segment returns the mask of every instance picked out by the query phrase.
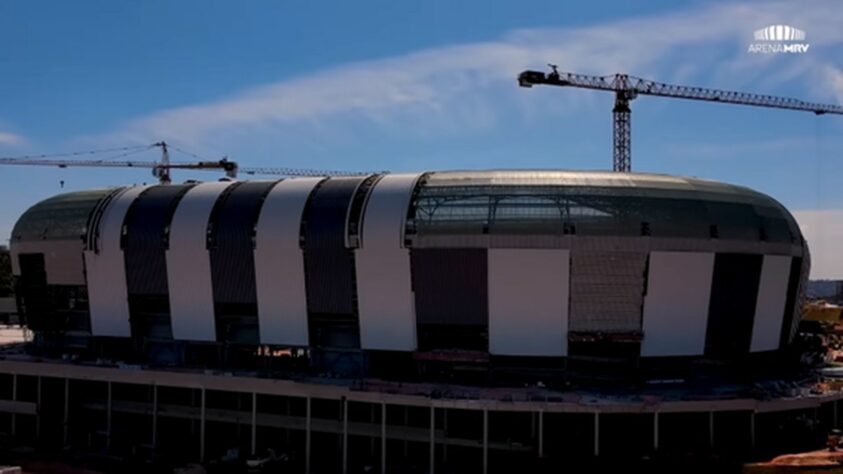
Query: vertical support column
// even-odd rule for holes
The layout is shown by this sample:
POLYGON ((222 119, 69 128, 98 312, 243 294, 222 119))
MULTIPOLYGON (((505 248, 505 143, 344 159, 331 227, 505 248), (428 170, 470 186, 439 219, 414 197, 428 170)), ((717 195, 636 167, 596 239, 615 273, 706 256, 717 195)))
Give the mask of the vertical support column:
POLYGON ((151 439, 153 459, 156 453, 157 443, 157 434, 158 412, 158 393, 157 384, 153 384, 152 387, 153 392, 152 421, 152 441, 151 439))
POLYGON ((251 454, 254 456, 256 453, 256 433, 257 401, 256 392, 252 392, 252 408, 251 431, 251 454))
POLYGON ((544 454, 544 445, 543 430, 544 432, 543 425, 544 425, 543 420, 543 410, 538 411, 538 454, 539 458, 543 458, 544 454))
POLYGON ((488 474, 488 410, 484 408, 483 411, 483 446, 482 444, 483 452, 483 474, 488 474))
POLYGON ((381 473, 384 474, 386 473, 386 418, 387 412, 386 407, 386 403, 382 401, 381 408, 381 473))
MULTIPOLYGON (((17 388, 18 376, 15 372, 12 376, 12 401, 17 401, 17 388)), ((11 417, 11 423, 10 432, 13 438, 16 436, 16 414, 12 412, 11 417)))
POLYGON ((659 447, 659 413, 654 411, 653 416, 653 447, 654 451, 658 451, 659 447))
POLYGON ((750 414, 750 441, 751 449, 755 449, 756 444, 755 429, 755 415, 757 414, 753 410, 750 414))
MULTIPOLYGON (((291 410, 291 404, 290 397, 285 397, 285 403, 286 407, 285 412, 286 415, 291 415, 292 411, 291 410)), ((284 430, 285 436, 285 445, 288 446, 290 445, 291 431, 290 429, 286 429, 284 430)))
POLYGON ((112 423, 112 382, 108 380, 107 385, 107 398, 106 429, 106 447, 109 448, 111 447, 112 423))
POLYGON ((200 397, 200 452, 199 459, 203 462, 205 458, 205 435, 206 401, 206 392, 204 387, 202 387, 200 397))
MULTIPOLYGON (((370 443, 370 455, 372 459, 374 459, 375 453, 375 437, 369 437, 370 443)), ((375 420, 375 404, 371 403, 370 406, 370 424, 374 426, 375 420)))
POLYGON ((69 413, 69 378, 65 378, 64 402, 63 417, 63 449, 67 446, 69 437, 68 439, 69 413))
POLYGON ((448 433, 448 409, 443 407, 443 430, 444 434, 443 439, 443 463, 447 464, 448 442, 447 443, 448 433))
POLYGON ((435 407, 431 404, 430 410, 430 414, 429 451, 429 470, 430 474, 434 474, 435 470, 435 407))
POLYGON ((306 423, 305 456, 305 473, 308 474, 310 473, 310 464, 311 442, 311 398, 307 396, 306 401, 306 423))
POLYGON ((36 400, 36 424, 35 428, 36 440, 40 440, 41 413, 42 409, 42 400, 41 393, 42 377, 37 375, 36 400))
POLYGON ((599 435, 599 412, 594 412, 594 431, 593 450, 594 456, 597 457, 599 456, 599 448, 600 444, 599 435))
MULTIPOLYGON (((403 407, 404 419, 403 426, 406 427, 409 423, 409 407, 405 405, 403 407)), ((409 442, 405 439, 403 442, 403 455, 405 459, 408 457, 409 449, 409 442)))
POLYGON ((348 401, 344 396, 342 399, 343 421, 342 444, 342 470, 343 474, 346 474, 348 470, 347 468, 348 452, 348 401))
POLYGON ((713 450, 715 446, 715 423, 714 425, 715 412, 710 410, 709 415, 709 447, 713 450))

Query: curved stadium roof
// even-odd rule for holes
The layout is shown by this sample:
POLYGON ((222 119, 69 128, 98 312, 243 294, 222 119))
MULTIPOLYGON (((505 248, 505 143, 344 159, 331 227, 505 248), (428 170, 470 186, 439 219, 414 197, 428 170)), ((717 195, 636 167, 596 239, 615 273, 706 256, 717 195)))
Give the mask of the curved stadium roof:
MULTIPOLYGON (((491 171, 452 171, 427 173, 421 181, 408 214, 408 230, 419 235, 454 234, 551 234, 610 235, 754 240, 801 244, 801 234, 795 220, 785 208, 771 197, 748 188, 707 180, 658 174, 608 172, 495 170, 491 171)), ((14 228, 11 241, 79 239, 84 234, 88 217, 98 201, 112 192, 114 188, 61 194, 38 203, 23 214, 14 228)))

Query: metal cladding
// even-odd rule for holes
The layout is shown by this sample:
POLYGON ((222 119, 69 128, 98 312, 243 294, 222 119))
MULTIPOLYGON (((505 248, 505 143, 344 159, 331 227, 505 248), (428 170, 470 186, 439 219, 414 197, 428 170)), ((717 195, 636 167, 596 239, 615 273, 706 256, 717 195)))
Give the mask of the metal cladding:
POLYGON ((412 285, 410 251, 404 246, 405 221, 413 193, 421 174, 395 174, 385 176, 377 181, 370 193, 362 228, 362 239, 356 255, 357 289, 361 346, 372 349, 412 351, 416 349, 416 326, 412 285))
POLYGON ((14 267, 32 311, 51 312, 34 298, 59 287, 80 288, 88 299, 91 336, 148 338, 155 323, 154 337, 174 340, 373 351, 470 350, 497 356, 559 357, 595 354, 593 340, 623 345, 623 352, 645 357, 693 357, 732 358, 751 353, 773 351, 789 345, 796 323, 809 263, 808 249, 791 214, 772 198, 745 188, 707 181, 661 175, 539 171, 492 171, 423 173, 141 187, 57 197, 37 205, 21 217, 11 239, 14 267), (62 269, 51 260, 62 254, 62 269))
POLYGON ((300 230, 303 211, 311 193, 323 178, 297 178, 280 181, 272 188, 267 196, 256 225, 254 254, 260 340, 261 344, 271 344, 303 347, 308 346, 307 298, 305 284, 304 257, 300 245, 300 230))
POLYGON ((166 254, 170 309, 173 337, 177 339, 199 341, 216 341, 216 329, 210 257, 208 250, 208 224, 211 213, 219 197, 233 183, 221 182, 211 182, 198 185, 189 190, 180 201, 171 222, 166 254))
POLYGON ((761 274, 761 268, 764 256, 756 254, 719 253, 715 257, 706 340, 705 355, 713 357, 728 357, 748 352, 751 344, 753 323, 755 313, 761 274))
POLYGON ((567 354, 567 344, 566 331, 569 326, 569 298, 570 252, 566 249, 490 249, 488 262, 489 328, 489 350, 493 354, 523 356, 563 356, 567 354), (529 345, 521 344, 525 340, 531 341, 529 345))
POLYGON ((346 247, 346 241, 349 211, 352 199, 358 186, 363 182, 364 178, 334 178, 323 182, 313 192, 304 213, 302 231, 304 246, 308 304, 310 313, 342 315, 354 314, 354 304, 353 277, 354 271, 353 252, 346 247))
POLYGON ((643 313, 643 332, 646 336, 642 342, 642 356, 665 356, 696 355, 704 352, 715 254, 698 252, 651 252, 649 261, 648 284, 643 313), (683 324, 676 324, 677 308, 682 308, 683 324))
POLYGON ((129 295, 168 295, 165 254, 167 230, 178 200, 193 186, 185 186, 158 186, 149 188, 137 197, 129 210, 124 222, 126 230, 122 246, 124 250, 128 291, 129 295))
POLYGON ((128 299, 128 290, 124 255, 121 246, 122 229, 126 214, 134 201, 147 188, 140 186, 120 190, 104 210, 98 228, 93 237, 94 247, 84 251, 92 334, 128 338, 131 334, 128 299))

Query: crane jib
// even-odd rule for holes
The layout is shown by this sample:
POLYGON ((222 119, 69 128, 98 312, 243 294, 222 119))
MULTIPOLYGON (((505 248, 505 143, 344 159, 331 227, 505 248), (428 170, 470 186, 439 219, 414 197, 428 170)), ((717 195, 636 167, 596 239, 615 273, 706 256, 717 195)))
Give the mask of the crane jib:
POLYGON ((518 82, 521 87, 529 88, 535 85, 549 85, 609 91, 616 94, 615 104, 613 109, 614 127, 613 170, 618 171, 631 171, 630 101, 641 95, 648 95, 722 103, 812 112, 817 115, 832 114, 843 115, 843 106, 838 105, 807 102, 798 99, 769 95, 677 85, 662 83, 624 74, 616 74, 612 76, 596 76, 581 74, 559 72, 556 65, 550 65, 552 71, 545 73, 540 71, 528 70, 519 74, 518 82))

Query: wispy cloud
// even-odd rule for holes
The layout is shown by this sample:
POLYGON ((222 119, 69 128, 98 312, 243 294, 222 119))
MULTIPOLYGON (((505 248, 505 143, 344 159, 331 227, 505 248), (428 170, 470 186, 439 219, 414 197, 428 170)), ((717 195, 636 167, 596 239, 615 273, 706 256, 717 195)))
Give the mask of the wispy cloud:
POLYGON ((26 144, 27 140, 21 135, 10 132, 0 131, 0 145, 15 146, 21 146, 26 144))
POLYGON ((793 212, 794 216, 797 220, 811 250, 812 258, 811 279, 843 279, 843 248, 840 244, 843 240, 843 210, 804 210, 793 212))
POLYGON ((802 81, 819 100, 837 94, 843 98, 843 75, 832 65, 818 60, 820 48, 834 48, 843 43, 843 11, 836 0, 822 0, 815 2, 779 2, 719 4, 577 28, 525 29, 511 32, 497 40, 424 50, 393 58, 352 63, 246 90, 215 101, 165 110, 130 121, 106 136, 122 143, 129 141, 147 142, 165 138, 193 144, 221 134, 241 135, 302 126, 319 129, 332 125, 368 121, 390 133, 452 133, 459 130, 493 126, 500 115, 518 111, 526 118, 556 114, 591 100, 589 94, 563 94, 552 106, 535 94, 518 93, 514 83, 517 72, 526 68, 541 68, 549 61, 557 62, 563 69, 598 74, 618 72, 713 85, 727 80, 736 87, 762 81, 802 81), (814 50, 785 66, 770 56, 746 54, 746 46, 752 39, 752 30, 772 23, 790 23, 807 31, 814 50))

